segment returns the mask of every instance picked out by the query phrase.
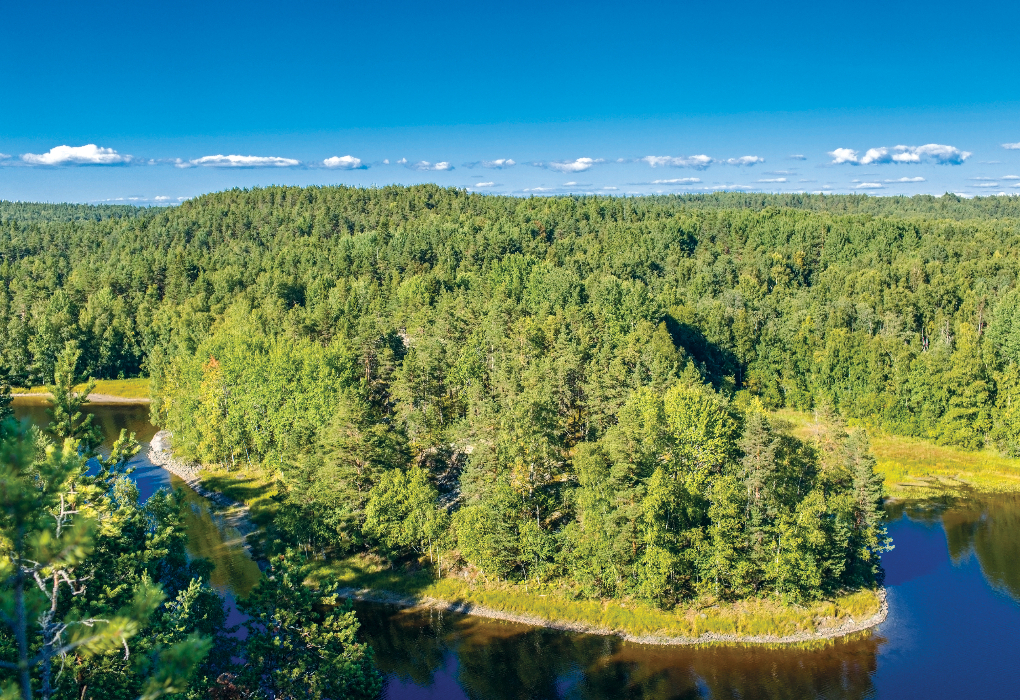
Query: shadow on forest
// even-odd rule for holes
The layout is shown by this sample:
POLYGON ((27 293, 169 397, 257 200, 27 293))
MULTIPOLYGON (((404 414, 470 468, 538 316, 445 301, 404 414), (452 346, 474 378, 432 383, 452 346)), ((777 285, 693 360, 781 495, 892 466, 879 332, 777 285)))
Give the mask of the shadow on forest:
POLYGON ((711 382, 714 387, 719 388, 727 377, 733 377, 736 383, 735 389, 741 388, 743 377, 742 367, 734 353, 709 340, 700 329, 691 324, 677 319, 667 313, 664 320, 667 329, 675 345, 683 348, 707 374, 706 378, 711 382))

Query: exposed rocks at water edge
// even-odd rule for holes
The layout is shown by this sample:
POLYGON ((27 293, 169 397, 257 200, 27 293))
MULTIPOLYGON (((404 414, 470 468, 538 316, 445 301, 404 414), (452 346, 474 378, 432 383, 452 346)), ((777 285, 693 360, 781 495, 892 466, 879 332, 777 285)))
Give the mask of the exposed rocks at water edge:
MULTIPOLYGON (((216 506, 215 517, 221 518, 228 531, 236 531, 240 542, 251 557, 254 554, 248 538, 259 530, 250 519, 248 507, 204 486, 199 477, 202 465, 177 459, 172 452, 172 434, 166 430, 161 430, 155 434, 150 442, 148 457, 151 463, 162 468, 181 479, 195 492, 216 506)), ((266 562, 258 561, 260 568, 265 568, 266 562)), ((225 541, 225 544, 233 544, 233 541, 225 541)))
POLYGON ((343 588, 337 592, 339 597, 368 602, 389 604, 409 608, 427 608, 554 629, 564 631, 607 636, 617 636, 631 643, 665 646, 688 646, 708 644, 795 644, 843 637, 868 630, 884 622, 889 611, 885 588, 879 589, 880 608, 877 613, 860 621, 849 618, 837 626, 820 628, 814 632, 801 632, 790 635, 750 635, 707 633, 694 637, 674 637, 662 635, 633 635, 621 630, 599 627, 576 622, 551 620, 537 616, 512 613, 466 602, 451 602, 429 597, 413 597, 366 589, 343 588))

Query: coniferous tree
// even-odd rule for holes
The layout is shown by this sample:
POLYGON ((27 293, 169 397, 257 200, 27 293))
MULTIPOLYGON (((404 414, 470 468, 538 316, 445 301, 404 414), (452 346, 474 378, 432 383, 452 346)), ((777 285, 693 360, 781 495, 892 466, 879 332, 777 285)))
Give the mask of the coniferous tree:
POLYGON ((58 357, 54 374, 54 384, 46 386, 52 397, 53 406, 47 410, 51 422, 47 429, 49 434, 60 440, 69 439, 76 441, 85 454, 91 455, 102 442, 101 428, 93 423, 93 415, 80 410, 89 402, 88 395, 94 390, 96 383, 94 379, 90 379, 81 391, 76 391, 74 387, 77 378, 76 369, 81 353, 76 344, 69 342, 58 357))
POLYGON ((381 691, 382 679, 372 663, 372 649, 357 640, 358 622, 350 607, 338 606, 337 597, 328 591, 304 585, 310 568, 294 553, 274 558, 272 568, 247 598, 239 602, 238 608, 249 617, 244 624, 248 634, 244 645, 245 663, 233 682, 255 697, 266 697, 288 700, 347 698, 354 700, 376 698, 381 691))

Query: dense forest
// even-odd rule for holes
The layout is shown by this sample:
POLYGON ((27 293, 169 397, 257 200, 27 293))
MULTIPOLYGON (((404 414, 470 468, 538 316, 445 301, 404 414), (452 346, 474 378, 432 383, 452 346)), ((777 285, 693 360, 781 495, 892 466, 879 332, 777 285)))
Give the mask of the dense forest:
POLYGON ((314 555, 337 556, 364 551, 472 568, 491 578, 560 580, 581 596, 641 596, 667 606, 696 596, 739 597, 771 593, 798 600, 873 584, 881 575, 876 555, 888 545, 879 514, 880 486, 863 432, 841 429, 839 416, 967 448, 1020 449, 1020 372, 1020 294, 1016 287, 1020 202, 1015 198, 720 195, 634 198, 572 197, 521 199, 420 186, 381 188, 268 188, 211 194, 162 211, 0 204, 0 347, 13 384, 49 383, 62 353, 81 353, 74 374, 102 378, 152 376, 153 420, 173 431, 176 449, 194 459, 267 474, 281 485, 273 535, 314 555), (810 444, 796 439, 769 410, 781 407, 819 411, 830 429, 810 444))

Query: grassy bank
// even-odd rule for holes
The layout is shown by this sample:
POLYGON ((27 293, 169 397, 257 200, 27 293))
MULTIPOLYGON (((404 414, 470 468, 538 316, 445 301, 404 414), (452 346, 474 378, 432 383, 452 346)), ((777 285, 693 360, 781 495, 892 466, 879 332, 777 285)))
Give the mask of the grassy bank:
MULTIPOLYGON (((149 378, 135 378, 131 379, 98 380, 92 394, 128 399, 149 399, 149 378)), ((12 388, 12 393, 19 394, 44 395, 48 394, 46 387, 41 386, 26 388, 12 388)), ((75 387, 78 392, 85 388, 85 384, 80 384, 75 387)))
MULTIPOLYGON (((976 490, 986 492, 1020 491, 1020 459, 1005 457, 992 448, 976 451, 950 446, 939 445, 927 440, 893 435, 868 426, 869 439, 877 462, 877 470, 883 475, 887 493, 894 498, 913 498, 929 496, 937 492, 976 490)), ((792 423, 794 435, 809 440, 819 428, 813 414, 783 409, 777 414, 792 423)))
POLYGON ((638 600, 576 600, 558 585, 518 584, 448 577, 438 580, 426 571, 411 572, 386 568, 385 564, 372 557, 356 556, 334 562, 322 562, 316 573, 317 578, 337 582, 347 588, 384 592, 418 600, 436 599, 457 605, 467 604, 505 613, 508 619, 536 618, 579 630, 611 631, 643 639, 696 638, 708 634, 748 637, 791 637, 827 632, 849 623, 865 621, 880 610, 881 602, 876 592, 868 590, 804 605, 785 605, 769 598, 718 604, 708 601, 672 610, 663 610, 638 600))

